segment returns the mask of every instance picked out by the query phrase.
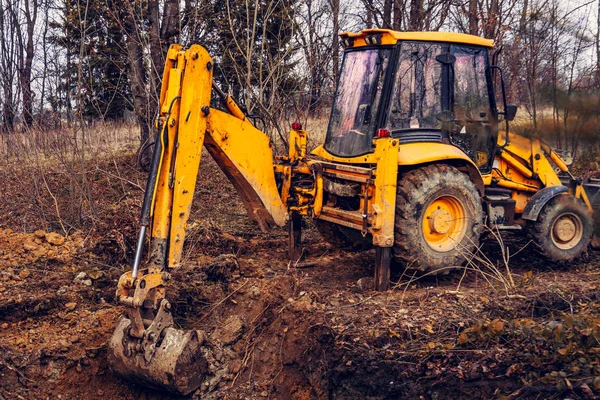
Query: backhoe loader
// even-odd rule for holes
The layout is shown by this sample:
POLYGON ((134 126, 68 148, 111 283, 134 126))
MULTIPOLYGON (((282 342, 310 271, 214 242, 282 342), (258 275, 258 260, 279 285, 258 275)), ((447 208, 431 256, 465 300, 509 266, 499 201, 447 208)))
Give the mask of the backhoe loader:
POLYGON ((213 61, 205 49, 197 44, 186 49, 173 44, 168 51, 163 76, 156 138, 142 209, 138 241, 132 270, 123 274, 118 283, 117 298, 128 314, 120 320, 109 345, 109 359, 114 369, 121 375, 184 395, 198 389, 208 369, 203 332, 185 332, 175 329, 165 290, 172 270, 181 266, 183 246, 203 147, 207 150, 238 191, 249 216, 265 231, 273 226, 288 226, 290 261, 300 258, 301 218, 313 219, 324 238, 340 249, 375 249, 374 271, 376 291, 388 289, 392 258, 407 268, 436 273, 462 264, 477 248, 484 229, 518 229, 528 232, 541 255, 555 262, 569 262, 587 250, 593 231, 592 214, 599 186, 578 181, 556 151, 542 139, 511 134, 508 125, 518 109, 506 101, 502 71, 496 64, 498 53, 491 40, 465 34, 434 32, 400 32, 371 28, 358 33, 341 33, 344 54, 324 144, 307 154, 307 133, 298 122, 291 125, 288 155, 274 157, 270 137, 256 128, 232 97, 222 92, 213 81, 213 61), (223 110, 211 106, 212 93, 223 102, 223 110))

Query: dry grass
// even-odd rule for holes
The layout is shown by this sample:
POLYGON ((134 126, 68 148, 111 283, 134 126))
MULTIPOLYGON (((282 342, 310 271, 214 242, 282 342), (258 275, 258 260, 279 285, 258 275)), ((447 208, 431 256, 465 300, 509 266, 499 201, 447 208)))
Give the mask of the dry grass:
MULTIPOLYGON (((462 271, 462 275, 454 292, 459 292, 463 281, 467 274, 472 274, 476 277, 479 276, 486 282, 491 290, 498 291, 503 291, 507 296, 511 296, 516 286, 510 266, 510 259, 514 254, 511 254, 509 247, 505 244, 502 236, 500 232, 491 228, 485 227, 485 232, 490 240, 495 241, 500 249, 499 260, 491 259, 482 249, 483 245, 476 245, 473 251, 457 243, 457 248, 466 260, 464 264, 460 266, 451 266, 420 274, 413 270, 405 269, 400 278, 393 286, 394 290, 406 290, 412 285, 420 279, 446 273, 452 273, 452 271, 462 271)), ((514 253, 517 254, 523 250, 528 244, 514 253)))
POLYGON ((95 160, 117 154, 130 154, 135 152, 139 145, 139 129, 136 124, 124 123, 110 123, 106 122, 92 125, 83 129, 79 127, 61 128, 49 130, 31 129, 23 132, 0 135, 0 167, 15 163, 21 165, 43 165, 50 163, 81 160, 82 148, 85 153, 85 160, 95 160))
POLYGON ((545 139, 558 149, 570 152, 574 159, 590 150, 597 151, 600 137, 600 97, 596 94, 582 94, 574 94, 560 108, 556 116, 550 107, 539 110, 536 123, 524 112, 519 113, 517 119, 511 123, 511 131, 524 136, 539 136, 545 139))
POLYGON ((5 193, 0 193, 0 200, 10 207, 11 212, 4 215, 1 221, 14 227, 17 222, 24 231, 39 229, 53 230, 65 234, 81 229, 88 230, 102 222, 106 212, 106 206, 111 206, 112 202, 126 202, 132 193, 136 196, 143 191, 141 180, 137 171, 130 171, 133 157, 139 145, 139 130, 135 124, 120 124, 104 123, 90 126, 45 130, 32 129, 19 133, 4 134, 0 136, 0 176, 5 188, 5 193))

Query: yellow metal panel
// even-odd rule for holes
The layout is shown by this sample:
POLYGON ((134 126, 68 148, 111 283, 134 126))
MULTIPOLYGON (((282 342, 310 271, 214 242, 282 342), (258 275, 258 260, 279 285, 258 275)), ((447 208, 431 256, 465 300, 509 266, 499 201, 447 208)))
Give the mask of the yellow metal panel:
POLYGON ((492 171, 492 175, 497 179, 503 179, 507 181, 514 182, 519 185, 523 185, 534 188, 538 188, 542 187, 538 179, 526 178, 519 170, 515 168, 502 157, 497 156, 495 162, 495 169, 492 171))
POLYGON ((583 185, 577 185, 576 188, 575 193, 575 197, 582 200, 586 205, 589 210, 593 213, 594 211, 583 185))
POLYGON ((568 171, 568 168, 566 164, 562 158, 548 145, 542 142, 541 143, 541 147, 542 149, 550 158, 561 171, 566 172, 568 171))
POLYGON ((528 168, 520 161, 514 157, 507 151, 503 151, 500 155, 505 161, 517 170, 523 175, 528 178, 532 178, 533 174, 533 172, 528 168))
POLYGON ((171 219, 168 267, 173 268, 180 265, 186 227, 192 203, 207 123, 206 117, 201 110, 210 104, 212 81, 212 59, 206 50, 198 45, 193 45, 185 53, 186 65, 182 85, 182 96, 179 114, 174 123, 178 125, 174 178, 172 214, 171 219), (179 142, 185 145, 178 146, 179 142))
POLYGON ((460 149, 452 145, 440 143, 411 143, 407 144, 400 144, 398 155, 398 165, 414 165, 453 159, 463 160, 477 168, 471 159, 460 149))
MULTIPOLYGON (((429 163, 451 160, 459 160, 465 162, 469 167, 469 175, 474 182, 478 187, 480 191, 483 191, 483 181, 478 169, 471 159, 460 149, 452 145, 440 143, 413 143, 403 144, 399 142, 398 148, 397 166, 410 166, 429 163)), ((338 157, 331 154, 320 145, 310 154, 320 157, 329 161, 351 164, 378 164, 378 155, 374 152, 362 156, 350 158, 338 157)))
POLYGON ((482 46, 490 48, 494 48, 494 41, 491 39, 487 39, 472 35, 449 32, 403 32, 384 29, 368 29, 357 33, 347 32, 341 33, 340 36, 343 39, 347 37, 356 38, 355 46, 359 46, 367 44, 362 39, 367 36, 373 34, 382 34, 382 44, 393 44, 399 41, 420 41, 443 42, 482 46))
POLYGON ((311 153, 311 155, 314 155, 330 161, 343 163, 354 164, 372 164, 376 163, 376 157, 374 153, 370 153, 359 157, 339 157, 335 156, 330 153, 321 145, 314 149, 311 153))
POLYGON ((504 187, 510 189, 521 191, 533 192, 537 192, 539 189, 539 187, 534 187, 523 184, 516 182, 507 180, 503 178, 498 178, 498 186, 504 187))
POLYGON ((239 106, 235 101, 231 95, 227 95, 225 102, 228 109, 232 115, 241 120, 245 120, 246 118, 245 114, 243 112, 239 106))
POLYGON ((524 192, 513 190, 511 196, 512 199, 515 200, 515 213, 517 214, 521 214, 523 213, 528 202, 531 197, 534 193, 528 192, 524 192))
POLYGON ((490 173, 491 174, 486 174, 482 175, 483 183, 486 187, 487 186, 491 185, 493 177, 494 176, 490 173))
POLYGON ((305 130, 297 130, 291 129, 289 136, 289 160, 292 161, 296 159, 303 158, 306 156, 307 134, 305 130))
POLYGON ((169 80, 171 68, 177 67, 182 70, 185 67, 182 65, 177 65, 178 58, 180 55, 180 51, 182 46, 178 44, 172 44, 169 48, 166 59, 165 66, 163 71, 163 75, 161 89, 160 101, 161 109, 161 113, 169 111, 168 110, 167 88, 170 86, 169 80))
MULTIPOLYGON (((563 185, 549 161, 542 148, 542 144, 539 139, 533 138, 529 138, 511 133, 509 133, 509 145, 503 148, 503 155, 508 151, 509 155, 504 157, 507 161, 504 167, 500 168, 502 172, 510 180, 522 184, 532 185, 532 181, 526 178, 523 174, 521 161, 523 161, 526 168, 536 174, 537 178, 534 182, 540 181, 546 187, 550 186, 563 185), (521 172, 516 175, 505 166, 512 166, 513 170, 517 170, 521 172), (517 157, 522 159, 518 161, 517 157), (511 159, 515 160, 514 164, 511 159), (520 163, 520 166, 515 163, 520 163)), ((505 133, 501 133, 498 138, 498 142, 500 145, 504 144, 505 133)))
MULTIPOLYGON (((470 158, 462 151, 458 148, 449 144, 437 143, 412 143, 404 144, 400 143, 398 156, 398 165, 415 165, 443 160, 458 159, 464 160, 476 167, 470 158)), ((319 146, 310 153, 330 161, 352 164, 373 164, 377 163, 377 156, 374 152, 358 157, 337 157, 328 152, 323 146, 319 146)))
POLYGON ((392 247, 394 243, 394 231, 395 209, 397 186, 397 176, 398 170, 396 154, 398 153, 398 139, 387 138, 383 139, 375 139, 375 156, 377 160, 377 165, 375 181, 375 195, 373 201, 374 225, 381 228, 377 230, 373 230, 373 244, 382 247, 392 247))
POLYGON ((208 150, 232 182, 240 194, 249 215, 259 223, 263 229, 274 222, 277 226, 283 226, 287 221, 287 208, 283 203, 277 189, 274 173, 273 157, 270 139, 246 120, 243 121, 219 110, 210 109, 208 134, 206 145, 208 150))
MULTIPOLYGON (((527 165, 531 167, 531 157, 532 153, 531 144, 531 139, 521 136, 509 132, 509 145, 503 148, 514 155, 521 158, 526 161, 527 165)), ((500 146, 504 145, 505 132, 501 132, 498 136, 498 145, 500 146)))
POLYGON ((538 139, 534 139, 531 143, 532 143, 533 165, 533 171, 538 175, 539 179, 546 187, 553 186, 561 186, 562 183, 553 168, 549 161, 544 154, 542 150, 540 141, 538 139))
MULTIPOLYGON (((165 143, 162 133, 159 138, 163 146, 164 151, 159 170, 158 181, 156 187, 154 206, 152 209, 152 229, 151 237, 156 238, 167 239, 169 233, 171 218, 171 210, 173 193, 169 186, 170 170, 172 162, 175 138, 177 133, 178 127, 177 120, 179 117, 180 103, 177 99, 181 94, 181 82, 184 63, 182 62, 179 67, 170 69, 168 79, 162 82, 168 82, 168 88, 163 84, 165 91, 161 108, 165 110, 162 116, 163 124, 167 124, 167 129, 168 143, 165 143), (171 116, 167 114, 172 103, 171 116)), ((179 57, 184 60, 184 55, 182 52, 179 57)))

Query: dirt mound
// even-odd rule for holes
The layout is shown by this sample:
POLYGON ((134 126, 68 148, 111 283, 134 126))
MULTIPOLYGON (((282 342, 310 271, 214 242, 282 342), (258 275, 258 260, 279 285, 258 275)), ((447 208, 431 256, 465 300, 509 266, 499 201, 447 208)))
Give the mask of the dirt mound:
POLYGON ((24 233, 15 233, 10 229, 0 230, 0 269, 12 267, 16 267, 20 268, 24 266, 36 263, 59 262, 71 262, 74 256, 81 247, 83 243, 82 235, 78 234, 66 237, 54 232, 45 232, 41 230, 36 231, 32 234, 24 233))
POLYGON ((46 314, 59 305, 61 300, 69 290, 61 285, 71 285, 72 276, 76 269, 73 265, 83 243, 83 238, 79 235, 65 237, 53 232, 47 233, 40 230, 32 234, 22 233, 14 233, 11 229, 0 230, 0 320, 12 320, 20 318, 26 315, 37 315, 46 314))

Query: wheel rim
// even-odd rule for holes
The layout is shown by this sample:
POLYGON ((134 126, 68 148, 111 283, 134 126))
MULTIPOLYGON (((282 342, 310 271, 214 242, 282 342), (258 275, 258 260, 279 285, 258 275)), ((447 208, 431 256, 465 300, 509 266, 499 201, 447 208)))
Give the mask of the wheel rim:
POLYGON ((580 241, 583 236, 583 223, 578 215, 571 213, 563 214, 556 218, 551 227, 551 239, 556 247, 562 250, 569 250, 575 247, 580 241))
POLYGON ((462 240, 465 235, 467 230, 466 215, 465 207, 461 201, 455 197, 446 195, 439 197, 432 201, 425 211, 422 226, 425 239, 428 245, 433 249, 437 251, 444 252, 454 249, 458 243, 462 240))

